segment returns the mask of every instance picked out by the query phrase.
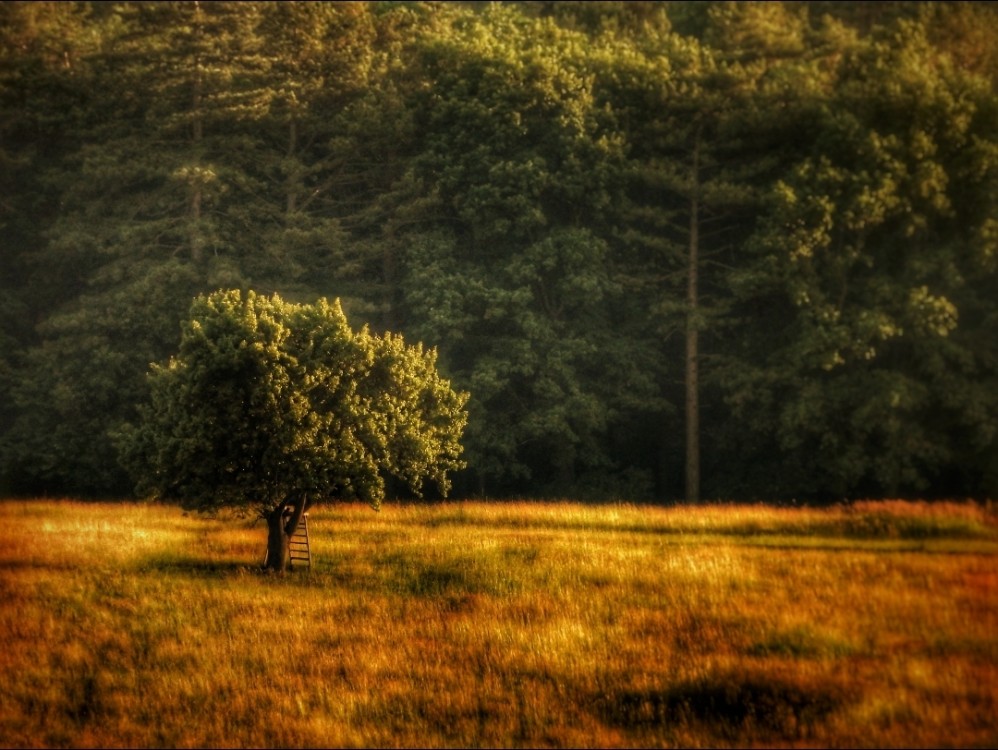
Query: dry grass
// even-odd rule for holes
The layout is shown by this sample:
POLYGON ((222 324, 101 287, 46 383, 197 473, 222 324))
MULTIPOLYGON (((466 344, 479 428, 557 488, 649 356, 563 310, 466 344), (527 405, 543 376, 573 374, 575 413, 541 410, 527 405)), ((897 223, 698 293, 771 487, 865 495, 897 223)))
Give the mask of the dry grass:
POLYGON ((571 504, 459 504, 330 508, 311 514, 315 566, 283 577, 261 574, 264 527, 237 520, 206 520, 163 506, 38 501, 0 503, 0 743, 9 746, 751 746, 996 746, 998 737, 998 528, 988 508, 967 504, 872 503, 822 510, 724 506, 665 509, 571 504))

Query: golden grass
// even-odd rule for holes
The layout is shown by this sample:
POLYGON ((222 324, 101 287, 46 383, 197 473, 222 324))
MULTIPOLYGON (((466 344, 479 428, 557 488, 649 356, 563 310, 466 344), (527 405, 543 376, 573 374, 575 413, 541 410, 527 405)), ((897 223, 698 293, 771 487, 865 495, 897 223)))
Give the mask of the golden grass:
POLYGON ((0 744, 7 746, 88 747, 321 746, 996 746, 998 737, 998 528, 989 508, 970 504, 869 503, 823 510, 733 506, 670 509, 554 503, 387 505, 378 514, 363 506, 333 506, 311 513, 314 569, 277 577, 261 573, 265 528, 245 521, 204 519, 161 505, 13 501, 0 503, 0 744))

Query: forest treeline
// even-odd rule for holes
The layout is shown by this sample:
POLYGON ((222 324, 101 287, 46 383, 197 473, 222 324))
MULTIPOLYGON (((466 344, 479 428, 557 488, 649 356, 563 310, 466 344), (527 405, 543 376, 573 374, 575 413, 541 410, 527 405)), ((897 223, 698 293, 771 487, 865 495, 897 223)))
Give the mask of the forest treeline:
POLYGON ((131 492, 113 438, 147 396, 149 364, 173 353, 193 297, 219 288, 240 288, 306 302, 339 297, 352 325, 399 332, 438 349, 440 371, 471 396, 457 496, 777 500, 891 496, 996 496, 998 489, 998 15, 989 3, 710 2, 332 3, 300 2, 4 2, 0 9, 0 493, 123 496, 131 492))

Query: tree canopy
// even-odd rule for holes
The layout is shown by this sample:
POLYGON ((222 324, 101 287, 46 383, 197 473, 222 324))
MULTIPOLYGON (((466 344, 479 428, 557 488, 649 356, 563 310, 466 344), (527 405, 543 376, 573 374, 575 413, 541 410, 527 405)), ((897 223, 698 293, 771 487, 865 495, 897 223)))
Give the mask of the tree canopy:
MULTIPOLYGON (((247 396, 274 402, 273 444, 252 443, 252 461, 293 456, 291 432, 324 435, 326 410, 299 395, 309 362, 295 347, 311 321, 333 338, 343 311, 368 328, 342 339, 382 363, 362 382, 389 381, 427 361, 468 400, 464 467, 445 470, 460 494, 639 499, 831 499, 878 496, 993 496, 998 490, 998 300, 998 12, 988 3, 833 3, 797 2, 357 2, 1 3, 0 17, 0 492, 124 496, 134 489, 114 440, 201 364, 148 366, 175 353, 177 325, 215 305, 259 307, 272 332, 232 319, 221 328, 260 345, 256 355, 232 353, 234 366, 271 369, 247 396), (318 298, 340 299, 342 312, 305 305, 318 298), (419 354, 397 336, 428 346, 419 354)), ((424 447, 399 425, 367 427, 359 417, 348 430, 369 458, 330 441, 327 449, 356 460, 349 482, 319 461, 293 487, 244 487, 261 502, 326 485, 365 499, 437 482, 424 447)), ((221 474, 158 488, 159 492, 204 499, 221 474)), ((168 452, 177 469, 193 447, 174 443, 168 452)), ((393 412, 372 390, 371 413, 393 412)), ((198 348, 189 319, 182 347, 198 348)))
POLYGON ((436 352, 405 344, 400 335, 351 331, 338 301, 295 304, 249 292, 223 291, 196 298, 183 331, 178 352, 165 364, 152 366, 149 403, 138 406, 138 421, 119 430, 119 441, 125 462, 139 482, 140 490, 205 512, 226 508, 255 511, 264 518, 277 509, 333 498, 364 500, 377 507, 384 496, 387 476, 403 482, 418 496, 429 480, 444 497, 450 488, 449 473, 462 468, 460 439, 465 423, 467 394, 454 391, 436 371, 436 352))

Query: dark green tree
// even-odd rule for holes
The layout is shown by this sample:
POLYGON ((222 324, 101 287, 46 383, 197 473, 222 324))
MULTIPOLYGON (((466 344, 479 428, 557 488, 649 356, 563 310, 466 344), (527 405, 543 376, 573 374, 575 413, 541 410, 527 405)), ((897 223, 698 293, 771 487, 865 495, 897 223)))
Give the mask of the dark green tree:
POLYGON ((252 124, 261 139, 252 172, 259 177, 260 191, 244 198, 241 208, 247 224, 258 229, 264 249, 257 261, 260 278, 271 284, 278 278, 271 265, 279 264, 282 291, 307 296, 333 288, 349 307, 369 307, 351 285, 356 272, 355 241, 349 236, 343 220, 356 212, 359 192, 355 145, 347 135, 357 117, 354 113, 359 101, 377 91, 384 62, 378 30, 384 25, 370 3, 335 3, 281 2, 264 4, 258 29, 267 68, 266 87, 269 102, 266 117, 252 124))
POLYGON ((269 101, 256 29, 260 10, 257 4, 186 2, 114 5, 95 16, 87 29, 96 37, 77 96, 88 99, 83 115, 74 111, 75 147, 47 172, 45 185, 59 197, 58 211, 26 264, 37 273, 52 275, 61 294, 39 315, 38 340, 22 357, 10 390, 17 413, 11 424, 8 459, 26 486, 37 490, 121 494, 128 485, 113 457, 108 429, 129 416, 144 390, 142 375, 150 362, 168 353, 177 325, 192 297, 203 289, 246 284, 253 274, 266 275, 271 286, 279 286, 283 265, 260 250, 260 228, 247 222, 241 206, 256 191, 257 179, 250 167, 259 142, 248 123, 265 115, 269 101))
POLYGON ((62 172, 65 160, 78 150, 86 123, 95 115, 87 109, 94 86, 94 57, 103 37, 103 29, 84 3, 17 2, 0 5, 0 239, 0 411, 0 487, 8 491, 40 490, 61 491, 74 487, 68 475, 48 479, 40 488, 31 484, 50 465, 45 454, 47 424, 37 436, 30 430, 25 431, 18 399, 32 348, 38 341, 37 322, 48 316, 56 306, 80 292, 87 267, 80 257, 53 257, 44 253, 48 243, 44 231, 58 219, 61 208, 58 194, 63 184, 53 177, 62 172), (41 455, 30 455, 31 448, 41 448, 41 455))
POLYGON ((987 3, 234 3, 191 1, 172 3, 2 3, 0 14, 0 488, 23 493, 123 494, 129 485, 108 434, 147 398, 147 363, 167 357, 193 296, 218 288, 252 288, 294 300, 339 297, 352 319, 432 343, 459 386, 470 391, 466 491, 586 496, 647 494, 653 474, 661 497, 774 497, 900 493, 993 495, 996 426, 994 325, 996 54, 992 43, 998 13, 987 3))
POLYGON ((288 541, 304 513, 319 500, 361 499, 377 508, 385 494, 385 478, 394 477, 419 496, 428 480, 445 496, 450 488, 449 473, 462 468, 460 439, 465 423, 467 394, 455 392, 436 370, 436 351, 405 344, 399 335, 351 331, 338 303, 290 304, 278 298, 222 291, 196 298, 184 327, 178 353, 165 364, 154 366, 150 376, 151 401, 140 409, 138 422, 119 431, 122 459, 139 482, 139 490, 208 513, 225 507, 256 514, 268 521, 268 568, 284 571, 288 556, 288 541))
POLYGON ((729 402, 746 426, 745 443, 782 457, 782 469, 769 471, 771 492, 782 495, 988 494, 998 417, 995 387, 994 305, 989 302, 995 269, 996 110, 990 82, 952 66, 951 59, 929 41, 924 24, 907 21, 837 55, 830 97, 812 124, 813 148, 774 188, 772 210, 750 244, 754 258, 732 279, 738 296, 747 307, 773 311, 768 331, 745 329, 743 353, 726 373, 729 402))
POLYGON ((448 366, 473 394, 468 436, 469 459, 477 473, 477 491, 554 493, 636 491, 611 479, 622 468, 609 448, 612 431, 650 391, 642 353, 618 326, 615 314, 624 303, 606 239, 599 231, 618 179, 621 152, 592 97, 593 80, 583 35, 561 29, 550 20, 528 19, 514 9, 496 6, 477 17, 459 18, 450 30, 425 40, 414 63, 430 84, 414 93, 419 150, 402 185, 413 197, 399 208, 415 219, 401 234, 407 245, 404 265, 407 324, 421 337, 445 347, 448 366))
POLYGON ((710 10, 705 42, 677 35, 666 24, 646 25, 640 34, 606 36, 603 67, 603 96, 628 144, 628 185, 625 199, 614 219, 626 263, 628 291, 641 302, 648 331, 656 336, 663 394, 671 402, 684 404, 681 425, 667 412, 654 439, 663 446, 662 490, 696 503, 701 497, 701 446, 710 441, 712 467, 719 463, 715 444, 718 420, 715 366, 733 326, 728 273, 739 265, 744 237, 750 236, 762 208, 762 190, 788 146, 780 141, 780 119, 761 112, 764 79, 781 74, 775 68, 784 56, 798 55, 803 48, 801 22, 778 4, 724 4, 710 10), (704 389, 709 389, 710 414, 703 418, 704 389), (667 475, 684 477, 681 490, 667 475), (670 456, 683 455, 680 463, 670 456))

